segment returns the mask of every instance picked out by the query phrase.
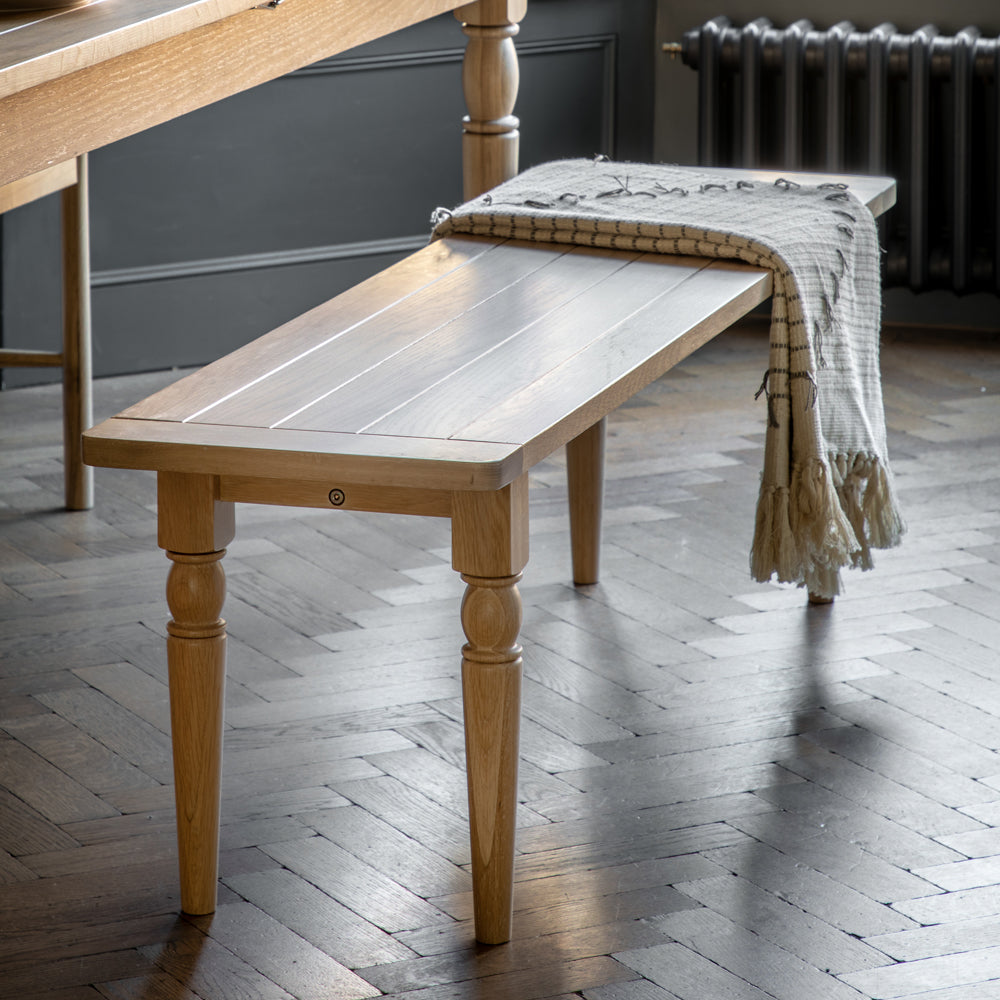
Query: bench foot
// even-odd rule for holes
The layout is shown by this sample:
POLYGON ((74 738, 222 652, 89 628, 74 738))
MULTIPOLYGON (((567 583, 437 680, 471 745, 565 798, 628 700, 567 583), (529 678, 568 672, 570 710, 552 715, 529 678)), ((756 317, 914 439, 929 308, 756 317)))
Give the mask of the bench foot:
POLYGON ((566 445, 567 470, 573 575, 575 585, 597 584, 599 577, 604 481, 604 462, 606 419, 603 418, 566 445))
POLYGON ((521 599, 516 586, 527 560, 528 540, 527 476, 523 476, 497 492, 464 492, 452 494, 452 543, 453 565, 467 585, 460 618, 468 641, 463 647, 462 671, 476 939, 493 945, 510 940, 513 903, 513 867, 517 794, 521 668, 521 648, 517 642, 521 621, 521 599))
POLYGON ((226 639, 225 623, 220 616, 225 596, 225 578, 221 561, 232 535, 232 504, 216 501, 217 481, 212 477, 161 472, 158 481, 159 539, 172 563, 167 582, 167 601, 173 619, 167 623, 167 647, 182 911, 195 915, 211 913, 216 909, 217 892, 226 639))

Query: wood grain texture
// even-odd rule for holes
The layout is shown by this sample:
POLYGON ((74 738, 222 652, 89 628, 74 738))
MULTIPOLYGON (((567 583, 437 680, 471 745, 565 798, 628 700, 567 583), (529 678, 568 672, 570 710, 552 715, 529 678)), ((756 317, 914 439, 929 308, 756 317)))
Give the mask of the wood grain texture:
POLYGON ((68 49, 74 52, 73 68, 97 64, 117 55, 148 45, 151 41, 187 31, 193 26, 206 24, 245 9, 224 0, 199 5, 179 4, 170 0, 136 0, 128 6, 114 3, 93 4, 69 14, 57 15, 41 6, 36 11, 0 14, 0 28, 6 36, 0 68, 0 78, 5 81, 4 93, 29 88, 66 73, 68 69, 65 55, 60 58, 59 51, 68 49))
POLYGON ((572 356, 526 389, 515 393, 461 430, 458 436, 478 440, 524 440, 528 467, 601 419, 672 365, 678 362, 767 297, 770 291, 770 274, 713 263, 679 286, 675 295, 665 291, 663 300, 656 298, 627 324, 612 327, 605 336, 572 356), (539 399, 545 399, 544 409, 538 406, 539 399), (669 309, 659 310, 669 301, 669 309))
MULTIPOLYGON (((511 275, 475 288, 479 311, 464 297, 453 298, 439 282, 432 290, 433 313, 429 323, 419 295, 408 300, 398 322, 402 336, 386 344, 359 331, 353 339, 334 338, 324 366, 309 352, 241 393, 256 358, 254 348, 230 356, 208 376, 220 402, 194 421, 179 423, 172 401, 186 390, 181 384, 163 401, 155 400, 86 434, 84 455, 90 463, 225 474, 319 479, 326 478, 409 487, 496 488, 521 472, 520 446, 526 443, 535 462, 576 435, 760 300, 770 286, 767 275, 739 268, 595 253, 557 254, 512 245, 489 254, 492 275, 503 274, 502 260, 538 273, 539 281, 511 275), (612 309, 593 307, 586 291, 632 266, 635 270, 612 309), (345 386, 342 392, 323 392, 325 366, 332 365, 345 386), (267 432, 260 426, 275 417, 283 424, 267 432)), ((593 297, 605 300, 616 288, 601 287, 593 297)))
MULTIPOLYGON (((201 422, 247 424, 314 430, 358 432, 392 408, 394 399, 404 400, 452 368, 495 343, 498 336, 496 317, 502 309, 516 306, 520 315, 531 315, 545 292, 569 297, 573 289, 561 291, 560 280, 573 280, 567 267, 558 268, 563 255, 530 247, 497 248, 438 281, 429 274, 424 288, 387 308, 380 300, 367 304, 365 319, 267 379, 261 380, 232 400, 226 400, 194 418, 201 422)), ((411 423, 408 433, 414 436, 431 436, 411 423)))
POLYGON ((220 617, 225 597, 225 576, 220 562, 234 533, 232 503, 218 500, 218 480, 212 477, 161 473, 157 480, 159 541, 172 563, 167 580, 166 596, 172 618, 167 624, 167 648, 182 910, 193 915, 213 912, 216 905, 221 794, 222 737, 226 651, 225 623, 220 617))
POLYGON ((329 302, 323 303, 256 340, 239 354, 239 364, 235 363, 234 355, 201 369, 189 377, 129 406, 121 415, 141 419, 188 420, 256 385, 258 381, 276 376, 287 366, 320 350, 343 333, 349 331, 460 269, 477 257, 490 251, 495 244, 481 240, 444 240, 439 241, 353 287, 329 302))
POLYGON ((158 525, 158 543, 161 548, 174 552, 196 554, 220 551, 233 539, 235 532, 235 517, 232 503, 219 500, 219 482, 215 477, 178 473, 161 473, 157 479, 158 525))
MULTIPOLYGON (((482 260, 484 275, 462 273, 463 295, 455 295, 442 286, 430 290, 438 310, 431 322, 408 304, 398 321, 406 339, 397 339, 384 354, 379 345, 364 344, 364 354, 339 368, 345 375, 345 387, 283 422, 283 426, 302 429, 398 434, 448 438, 455 424, 447 419, 450 410, 466 392, 494 404, 509 391, 506 367, 527 350, 530 356, 548 351, 550 365, 569 348, 548 330, 547 322, 562 305, 572 302, 626 262, 609 255, 570 253, 553 255, 551 248, 513 245, 500 247, 482 260), (533 338, 542 342, 534 352, 527 345, 533 338)), ((297 387, 294 395, 301 400, 303 391, 297 387)))
POLYGON ((77 176, 75 160, 68 160, 34 174, 13 181, 0 187, 0 214, 16 208, 75 184, 77 176))
POLYGON ((412 488, 493 490, 504 485, 523 472, 521 449, 513 445, 436 439, 330 433, 319 435, 310 432, 277 428, 263 435, 259 429, 187 423, 183 424, 110 418, 84 434, 84 459, 90 464, 103 467, 161 469, 179 474, 202 475, 208 465, 220 475, 321 481, 343 479, 365 485, 386 485, 412 488))
POLYGON ((475 923, 477 940, 495 945, 510 939, 513 902, 513 873, 520 721, 521 647, 518 642, 521 620, 521 599, 516 586, 528 556, 528 484, 525 476, 493 494, 459 493, 453 499, 452 562, 467 585, 461 611, 462 626, 468 640, 462 650, 462 674, 472 868, 475 890, 475 923))
POLYGON ((338 479, 318 483, 280 480, 268 480, 250 477, 222 477, 220 481, 220 499, 236 502, 408 514, 427 516, 450 517, 452 493, 442 490, 417 490, 400 487, 375 487, 353 483, 338 479))

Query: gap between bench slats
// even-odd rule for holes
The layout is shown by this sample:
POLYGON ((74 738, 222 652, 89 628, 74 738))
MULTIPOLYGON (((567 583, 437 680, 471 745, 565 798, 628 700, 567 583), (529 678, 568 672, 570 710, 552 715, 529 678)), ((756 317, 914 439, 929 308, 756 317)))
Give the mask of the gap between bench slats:
MULTIPOLYGON (((447 433, 437 434, 433 426, 447 417, 446 409, 457 397, 447 393, 440 399, 440 412, 434 412, 438 391, 455 382, 471 366, 481 374, 481 386, 495 402, 506 397, 509 380, 505 366, 512 355, 536 349, 575 350, 574 344, 585 344, 603 329, 598 316, 575 315, 576 340, 554 345, 551 328, 563 313, 596 287, 635 300, 629 288, 640 283, 637 279, 614 280, 625 273, 636 255, 613 255, 575 248, 468 308, 367 371, 281 425, 320 431, 330 427, 358 433, 367 428, 378 434, 386 417, 403 403, 426 391, 430 405, 395 423, 390 433, 448 437, 447 433)), ((649 299, 648 291, 640 291, 642 298, 649 299)))
POLYGON ((135 419, 184 421, 225 399, 232 398, 275 376, 285 368, 311 356, 345 332, 424 290, 433 288, 440 281, 496 248, 494 241, 470 239, 438 241, 246 345, 127 409, 120 416, 135 419))
MULTIPOLYGON (((528 245, 508 244, 472 261, 458 271, 383 310, 312 352, 234 397, 196 416, 195 421, 271 427, 281 426, 312 430, 356 432, 426 386, 493 348, 501 339, 623 266, 630 259, 528 245)), ((408 431, 423 436, 421 427, 408 431)))
MULTIPOLYGON (((749 269, 744 265, 717 261, 695 273, 671 291, 520 392, 514 393, 453 435, 454 439, 484 442, 515 441, 524 445, 524 462, 528 468, 610 412, 765 299, 771 294, 771 273, 749 269)), ((762 341, 761 370, 767 365, 767 343, 762 341)))
MULTIPOLYGON (((721 282, 701 274, 711 263, 705 259, 668 257, 652 254, 626 263, 569 301, 511 334, 494 350, 479 357, 427 391, 399 404, 387 416, 363 428, 368 433, 403 434, 415 426, 426 436, 465 436, 462 429, 506 404, 508 398, 543 384, 540 380, 570 363, 577 354, 603 341, 613 345, 619 327, 627 340, 634 325, 644 323, 643 315, 652 310, 662 338, 673 339, 684 327, 678 327, 673 305, 676 295, 686 299, 685 284, 696 280, 699 291, 715 307, 744 289, 745 281, 721 282)), ((574 397, 578 385, 555 376, 560 391, 574 397)), ((632 363, 630 354, 613 352, 624 361, 623 373, 632 363)), ((544 399, 538 398, 536 409, 544 410, 544 399)))

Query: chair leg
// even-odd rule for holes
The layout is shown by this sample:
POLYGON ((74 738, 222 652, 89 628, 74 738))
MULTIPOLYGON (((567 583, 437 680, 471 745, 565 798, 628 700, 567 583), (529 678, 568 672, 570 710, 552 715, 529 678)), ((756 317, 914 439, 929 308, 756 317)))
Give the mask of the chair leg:
POLYGON ((462 670, 476 939, 486 944, 498 944, 510 940, 513 904, 513 867, 517 795, 521 670, 521 648, 517 642, 521 621, 521 600, 516 586, 527 557, 527 479, 523 477, 499 492, 455 494, 453 510, 453 564, 468 585, 462 606, 462 622, 468 641, 463 648, 462 670))
POLYGON ((91 338, 87 156, 82 154, 77 161, 77 183, 62 191, 63 265, 63 386, 65 501, 68 509, 87 509, 93 506, 93 470, 82 463, 81 434, 92 425, 91 374, 91 338))
POLYGON ((574 583, 578 585, 598 583, 602 526, 606 419, 603 418, 566 445, 568 488, 573 574, 574 583))

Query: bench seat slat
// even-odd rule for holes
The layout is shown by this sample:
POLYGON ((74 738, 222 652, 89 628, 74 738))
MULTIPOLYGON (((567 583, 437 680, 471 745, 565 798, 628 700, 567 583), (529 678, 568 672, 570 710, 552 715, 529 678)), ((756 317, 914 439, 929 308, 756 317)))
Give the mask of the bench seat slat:
POLYGON ((404 434, 418 427, 423 435, 449 437, 459 435, 461 429, 485 415, 511 395, 525 391, 572 356, 603 337, 621 323, 630 324, 632 315, 647 307, 652 300, 667 295, 710 263, 704 259, 646 255, 613 272, 604 280, 510 337, 493 351, 454 373, 451 377, 400 406, 383 419, 365 428, 372 433, 404 434))
MULTIPOLYGON (((398 368, 407 380, 418 380, 424 377, 418 366, 402 364, 401 354, 438 331, 447 343, 449 324, 501 296, 516 303, 525 294, 518 289, 546 288, 555 295, 555 280, 545 276, 567 254, 561 249, 519 244, 511 246, 509 253, 489 253, 392 304, 370 301, 368 318, 330 335, 327 342, 216 404, 188 418, 202 422, 268 427, 286 424, 289 418, 313 404, 332 397, 363 398, 363 406, 379 405, 370 396, 372 384, 384 392, 393 390, 389 382, 398 368)), ((334 419, 318 429, 351 432, 371 419, 352 420, 350 403, 333 407, 334 419)))
MULTIPOLYGON (((491 368, 491 359, 512 338, 550 342, 550 319, 581 296, 625 269, 638 254, 615 255, 582 248, 573 248, 522 279, 468 307, 466 302, 456 302, 449 321, 432 330, 412 329, 412 342, 404 349, 367 369, 359 376, 282 425, 312 430, 381 431, 377 424, 400 405, 431 386, 432 394, 469 366, 484 363, 491 368)), ((388 433, 440 436, 424 420, 411 420, 396 424, 388 433)), ((507 392, 507 372, 493 367, 494 393, 507 392)), ((586 330, 580 330, 582 342, 586 342, 586 330)), ((449 403, 442 397, 441 408, 449 403)))
POLYGON ((183 421, 214 403, 259 382, 300 358, 316 351, 345 330, 398 303, 406 301, 496 249, 496 242, 473 238, 461 238, 438 241, 277 328, 239 349, 123 411, 121 415, 129 418, 183 421))
MULTIPOLYGON (((458 431, 454 438, 482 441, 514 440, 525 444, 525 463, 530 467, 602 418, 771 294, 771 272, 750 269, 746 265, 716 261, 653 302, 626 325, 619 326, 522 391, 510 395, 481 418, 458 431)), ((762 369, 767 366, 762 343, 762 369)))

